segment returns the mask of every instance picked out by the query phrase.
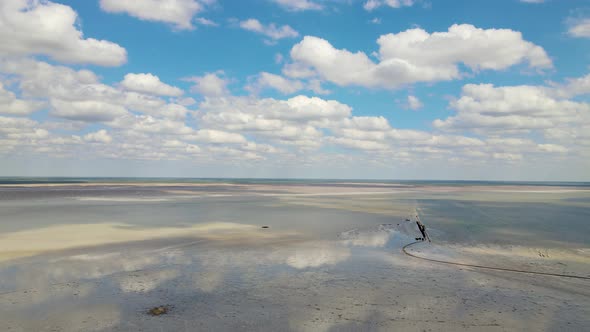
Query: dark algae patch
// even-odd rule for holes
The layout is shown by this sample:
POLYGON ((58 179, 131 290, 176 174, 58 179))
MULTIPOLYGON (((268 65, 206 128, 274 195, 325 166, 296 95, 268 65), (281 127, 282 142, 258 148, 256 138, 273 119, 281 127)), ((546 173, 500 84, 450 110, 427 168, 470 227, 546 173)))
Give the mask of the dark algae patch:
POLYGON ((158 306, 150 309, 149 309, 147 313, 152 316, 158 316, 163 315, 168 313, 170 309, 168 306, 158 306))

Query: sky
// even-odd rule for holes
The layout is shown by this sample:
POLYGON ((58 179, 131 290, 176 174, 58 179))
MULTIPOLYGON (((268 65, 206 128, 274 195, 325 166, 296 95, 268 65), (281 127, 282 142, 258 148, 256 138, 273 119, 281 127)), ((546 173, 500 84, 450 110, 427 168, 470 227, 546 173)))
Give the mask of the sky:
POLYGON ((590 181, 590 2, 586 0, 271 0, 87 0, 83 1, 1 0, 0 9, 0 176, 61 176, 307 178, 590 181))

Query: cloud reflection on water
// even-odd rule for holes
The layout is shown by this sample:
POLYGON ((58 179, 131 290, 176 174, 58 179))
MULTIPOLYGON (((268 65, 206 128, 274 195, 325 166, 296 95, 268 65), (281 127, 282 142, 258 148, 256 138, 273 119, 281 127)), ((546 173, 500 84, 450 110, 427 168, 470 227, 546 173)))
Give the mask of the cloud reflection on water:
MULTIPOLYGON (((531 292, 544 288, 542 278, 522 287, 522 277, 507 279, 459 271, 409 259, 399 253, 399 245, 412 239, 407 230, 391 224, 344 231, 335 240, 315 240, 272 237, 272 230, 265 235, 268 241, 240 241, 213 239, 183 243, 159 248, 130 247, 124 252, 108 246, 73 252, 50 259, 34 258, 0 265, 0 275, 7 277, 0 284, 3 290, 30 287, 6 296, 0 296, 0 315, 13 317, 10 321, 1 323, 33 330, 41 325, 43 320, 65 330, 80 328, 88 330, 135 329, 164 329, 183 330, 185 324, 205 329, 228 330, 244 326, 251 331, 263 326, 276 330, 325 331, 345 329, 376 329, 430 327, 428 320, 436 322, 438 327, 460 330, 468 326, 475 329, 497 325, 499 315, 508 325, 501 326, 518 329, 527 326, 542 330, 550 325, 557 314, 548 312, 546 320, 537 320, 534 311, 522 311, 498 314, 509 302, 520 308, 531 306, 538 310, 561 310, 557 291, 549 291, 552 298, 543 297, 538 304, 530 304, 531 292), (173 303, 176 312, 165 320, 151 322, 143 313, 148 306, 173 303), (100 323, 90 326, 81 313, 90 313, 100 323), (39 314, 40 319, 14 316, 22 312, 39 314), (474 298, 479 302, 467 308, 461 300, 474 298), (499 287, 509 287, 510 291, 498 292, 499 287)), ((580 326, 583 312, 580 298, 572 292, 565 296, 573 305, 565 315, 580 326)))

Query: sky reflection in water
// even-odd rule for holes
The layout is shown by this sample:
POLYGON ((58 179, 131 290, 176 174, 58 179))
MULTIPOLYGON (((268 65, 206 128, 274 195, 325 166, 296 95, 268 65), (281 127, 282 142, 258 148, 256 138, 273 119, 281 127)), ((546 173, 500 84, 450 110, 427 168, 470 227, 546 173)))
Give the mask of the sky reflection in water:
POLYGON ((588 248, 574 232, 588 228, 581 221, 589 212, 586 193, 518 195, 528 202, 515 202, 505 195, 468 193, 443 194, 415 191, 374 195, 322 196, 286 196, 172 197, 162 194, 158 200, 142 201, 142 190, 132 196, 102 195, 103 200, 83 200, 57 193, 56 197, 11 204, 4 202, 0 213, 13 221, 0 226, 2 236, 17 231, 29 231, 57 224, 114 222, 126 224, 129 230, 156 230, 167 225, 184 229, 213 222, 230 222, 250 225, 244 230, 197 237, 155 239, 128 244, 121 243, 43 254, 0 263, 0 312, 2 329, 44 330, 53 327, 65 330, 193 329, 309 330, 413 328, 429 320, 449 329, 474 328, 494 326, 552 328, 566 320, 583 327, 588 316, 587 296, 576 282, 556 280, 548 290, 545 279, 510 276, 510 280, 494 274, 459 272, 444 266, 433 266, 409 259, 400 253, 400 247, 417 236, 414 224, 405 222, 416 207, 442 249, 432 254, 451 254, 460 259, 473 256, 459 256, 460 247, 476 242, 489 246, 528 245, 566 251, 588 248), (164 304, 173 306, 171 316, 158 320, 144 315, 146 308, 164 304), (494 315, 488 313, 509 303, 515 307, 543 309, 546 318, 540 320, 535 311, 518 309, 494 315), (554 299, 531 305, 530 294, 541 290, 554 299), (547 223, 550 217, 569 214, 577 217, 559 225, 547 223), (508 219, 518 214, 518 222, 511 224, 508 219), (476 304, 466 305, 469 300, 478 299, 476 304), (500 287, 504 292, 489 292, 500 287), (544 205, 541 210, 529 207, 544 205))

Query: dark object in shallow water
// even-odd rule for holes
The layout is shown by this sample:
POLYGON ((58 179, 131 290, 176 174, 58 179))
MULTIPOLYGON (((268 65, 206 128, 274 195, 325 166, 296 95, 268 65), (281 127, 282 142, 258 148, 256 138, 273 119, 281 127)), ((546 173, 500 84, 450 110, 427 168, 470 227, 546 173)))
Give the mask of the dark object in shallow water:
POLYGON ((416 219, 416 223, 422 235, 422 240, 423 242, 426 238, 430 243, 431 241, 428 235, 427 236, 425 225, 421 223, 421 222, 418 217, 419 216, 416 216, 417 220, 416 219))
POLYGON ((265 226, 267 225, 263 226, 260 228, 267 229, 269 228, 269 226, 265 226))
POLYGON ((411 220, 409 219, 405 219, 406 222, 407 220, 407 222, 411 220))
POLYGON ((152 308, 147 313, 153 316, 158 316, 160 315, 167 314, 169 309, 168 308, 167 306, 160 306, 152 308))

